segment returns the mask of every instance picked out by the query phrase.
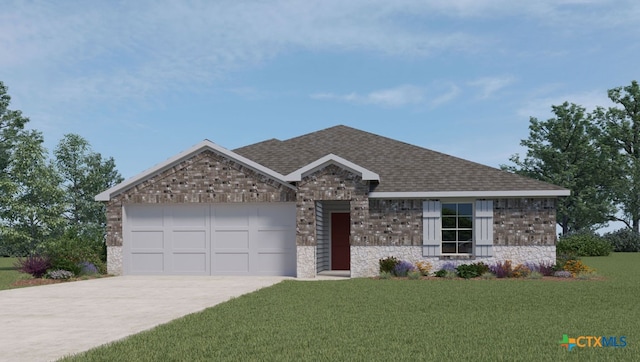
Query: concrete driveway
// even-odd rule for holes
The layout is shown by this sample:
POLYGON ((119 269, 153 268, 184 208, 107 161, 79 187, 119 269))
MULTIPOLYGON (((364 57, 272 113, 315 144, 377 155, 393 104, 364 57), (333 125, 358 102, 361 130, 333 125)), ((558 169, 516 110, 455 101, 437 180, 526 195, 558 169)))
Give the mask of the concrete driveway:
POLYGON ((185 315, 199 311, 238 296, 275 284, 287 278, 283 277, 234 277, 124 276, 0 291, 0 361, 49 361, 80 352, 143 331, 185 315))

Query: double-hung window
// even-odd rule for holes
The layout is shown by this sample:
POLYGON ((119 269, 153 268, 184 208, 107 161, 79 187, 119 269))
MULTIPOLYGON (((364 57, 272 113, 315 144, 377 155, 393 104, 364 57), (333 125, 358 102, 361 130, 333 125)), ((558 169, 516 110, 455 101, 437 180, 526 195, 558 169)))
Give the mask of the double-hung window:
POLYGON ((462 254, 468 255, 473 253, 473 203, 443 203, 441 210, 441 218, 442 226, 441 231, 442 239, 442 255, 462 254))
POLYGON ((493 200, 479 200, 470 201, 446 200, 424 200, 423 205, 423 256, 456 256, 454 255, 488 257, 493 255, 493 200))

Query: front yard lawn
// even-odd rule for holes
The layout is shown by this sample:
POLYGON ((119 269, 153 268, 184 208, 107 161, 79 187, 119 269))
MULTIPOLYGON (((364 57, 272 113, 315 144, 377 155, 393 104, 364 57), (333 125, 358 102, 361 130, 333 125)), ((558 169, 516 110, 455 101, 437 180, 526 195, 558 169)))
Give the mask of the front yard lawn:
POLYGON ((25 274, 18 272, 14 265, 18 258, 4 257, 0 257, 0 290, 15 288, 14 283, 19 280, 25 278, 25 274))
POLYGON ((270 360, 275 361, 324 360, 328 361, 347 360, 471 360, 475 361, 586 360, 613 361, 638 360, 640 338, 640 253, 618 253, 608 257, 582 258, 587 265, 594 267, 607 279, 586 281, 516 280, 390 280, 356 279, 340 281, 288 281, 241 297, 128 338, 67 359, 71 361, 153 361, 270 360), (574 348, 570 352, 559 345, 565 333, 571 338, 582 336, 617 337, 626 336, 626 347, 574 348))

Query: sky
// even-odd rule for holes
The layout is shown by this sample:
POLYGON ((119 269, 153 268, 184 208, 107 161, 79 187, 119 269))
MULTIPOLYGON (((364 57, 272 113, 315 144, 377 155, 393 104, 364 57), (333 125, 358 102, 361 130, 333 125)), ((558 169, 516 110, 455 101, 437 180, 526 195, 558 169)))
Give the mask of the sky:
POLYGON ((273 138, 282 140, 341 124, 492 166, 508 164, 510 155, 526 153, 519 142, 528 137, 529 118, 549 119, 551 106, 571 101, 590 110, 597 106, 611 107, 606 90, 630 84, 638 75, 640 52, 640 2, 633 0, 538 0, 534 1, 474 0, 224 1, 44 1, 4 0, 0 8, 0 77, 12 98, 11 109, 20 109, 30 120, 28 127, 44 132, 45 145, 51 152, 65 133, 76 133, 88 140, 94 151, 115 159, 119 172, 127 179, 207 138, 228 150, 273 138))

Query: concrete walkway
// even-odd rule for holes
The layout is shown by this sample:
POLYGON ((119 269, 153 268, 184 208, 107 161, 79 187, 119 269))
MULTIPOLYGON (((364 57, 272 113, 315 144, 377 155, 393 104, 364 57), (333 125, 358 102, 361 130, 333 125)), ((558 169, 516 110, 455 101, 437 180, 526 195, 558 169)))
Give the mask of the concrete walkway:
POLYGON ((275 284, 287 278, 283 277, 232 277, 124 276, 0 291, 0 361, 52 361, 67 355, 77 353, 151 328, 188 314, 196 312, 241 295, 275 284))

